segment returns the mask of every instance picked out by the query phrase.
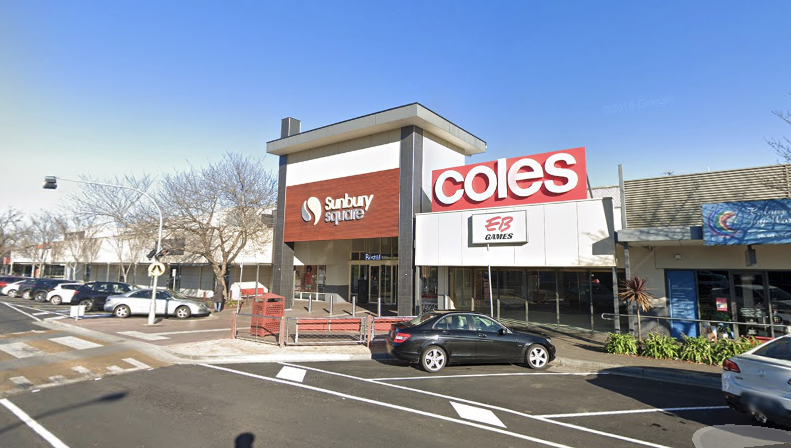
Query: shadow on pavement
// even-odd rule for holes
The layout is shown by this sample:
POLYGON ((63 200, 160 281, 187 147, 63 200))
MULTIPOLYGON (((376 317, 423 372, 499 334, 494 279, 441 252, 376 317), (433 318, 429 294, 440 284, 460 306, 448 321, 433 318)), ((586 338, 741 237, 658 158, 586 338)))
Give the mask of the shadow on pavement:
MULTIPOLYGON (((71 404, 66 407, 57 408, 41 414, 31 416, 32 420, 37 420, 66 411, 72 411, 75 409, 89 406, 95 404, 100 404, 113 402, 124 399, 128 394, 128 392, 119 392, 110 394, 91 400, 75 404, 71 404)), ((0 428, 0 435, 18 427, 28 425, 23 420, 4 428, 0 428)))

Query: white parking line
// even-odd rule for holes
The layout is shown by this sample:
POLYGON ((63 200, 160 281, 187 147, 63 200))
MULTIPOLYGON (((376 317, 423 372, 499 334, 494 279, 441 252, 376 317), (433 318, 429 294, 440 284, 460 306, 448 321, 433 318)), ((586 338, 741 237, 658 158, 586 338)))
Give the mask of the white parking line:
POLYGON ((40 322, 42 321, 41 319, 32 315, 21 310, 16 306, 9 303, 3 303, 13 310, 18 312, 40 322))
POLYGON ((711 410, 729 409, 729 406, 705 406, 701 407, 687 407, 665 408, 657 408, 633 410, 610 411, 577 413, 559 414, 536 415, 536 417, 544 418, 548 419, 557 418, 582 417, 610 415, 632 414, 658 412, 679 412, 688 411, 711 410))
POLYGON ((49 443, 56 448, 68 448, 68 446, 41 425, 34 420, 27 414, 7 399, 0 399, 0 403, 10 411, 18 418, 49 443))
POLYGON ((494 427, 450 417, 409 408, 402 406, 384 402, 351 395, 327 389, 324 389, 290 381, 267 377, 259 375, 214 365, 202 364, 197 364, 205 367, 248 377, 302 388, 343 398, 362 402, 402 411, 472 427, 542 444, 559 448, 570 448, 569 446, 501 429, 494 427))
POLYGON ((528 373, 522 372, 520 373, 508 373, 486 374, 471 374, 449 375, 440 376, 438 375, 411 377, 372 378, 373 381, 391 381, 414 380, 434 379, 453 378, 466 378, 483 377, 506 376, 521 376, 544 375, 563 375, 580 376, 603 375, 610 374, 607 372, 591 372, 587 373, 571 372, 542 372, 528 373))
POLYGON ((380 385, 432 396, 483 407, 516 415, 530 419, 533 419, 552 424, 581 431, 626 441, 633 443, 656 448, 669 448, 669 447, 641 440, 596 430, 564 422, 549 419, 497 406, 451 396, 384 382, 318 369, 284 362, 280 362, 281 365, 286 365, 336 376, 348 378, 380 385))

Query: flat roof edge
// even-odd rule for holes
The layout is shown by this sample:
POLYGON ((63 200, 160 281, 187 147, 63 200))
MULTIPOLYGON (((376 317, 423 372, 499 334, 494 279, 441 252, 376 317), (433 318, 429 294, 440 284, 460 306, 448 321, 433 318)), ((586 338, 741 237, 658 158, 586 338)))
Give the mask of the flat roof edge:
POLYGON ((703 235, 702 226, 680 226, 678 227, 637 228, 632 228, 622 229, 617 231, 617 242, 649 242, 672 241, 682 241, 703 240, 703 235))
POLYGON ((285 155, 326 145, 413 125, 420 127, 459 147, 467 155, 479 154, 486 152, 486 142, 452 123, 419 103, 413 103, 374 113, 303 132, 295 135, 267 142, 267 153, 275 155, 285 155))

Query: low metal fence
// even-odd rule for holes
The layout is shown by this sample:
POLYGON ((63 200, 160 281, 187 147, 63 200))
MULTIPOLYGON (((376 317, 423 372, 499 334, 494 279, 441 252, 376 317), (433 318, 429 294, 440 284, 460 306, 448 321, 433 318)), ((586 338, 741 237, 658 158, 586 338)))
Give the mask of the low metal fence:
POLYGON ((791 334, 791 326, 784 324, 769 323, 732 321, 721 321, 709 319, 696 319, 646 315, 607 313, 602 313, 602 319, 609 320, 615 320, 621 317, 631 317, 643 319, 653 319, 659 321, 669 321, 697 323, 699 334, 705 334, 706 328, 710 326, 717 332, 728 332, 731 338, 738 338, 741 336, 751 337, 752 335, 758 339, 768 339, 787 334, 791 334), (756 328, 764 328, 769 334, 769 336, 757 336, 756 328))
POLYGON ((284 338, 283 339, 285 322, 283 317, 269 316, 247 313, 235 313, 232 320, 232 337, 238 339, 243 339, 283 346, 284 338))
POLYGON ((393 324, 410 320, 414 318, 414 316, 381 317, 369 316, 367 320, 367 344, 370 348, 371 343, 378 337, 386 336, 393 324))
POLYGON ((366 342, 366 325, 365 318, 359 317, 292 317, 286 318, 285 333, 285 345, 328 345, 351 344, 362 344, 366 342))

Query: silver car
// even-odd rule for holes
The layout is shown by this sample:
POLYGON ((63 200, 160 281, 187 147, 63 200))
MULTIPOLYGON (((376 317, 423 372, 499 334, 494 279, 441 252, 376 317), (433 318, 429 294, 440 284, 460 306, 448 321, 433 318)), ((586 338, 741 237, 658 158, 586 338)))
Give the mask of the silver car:
POLYGON ((729 358, 723 362, 722 389, 726 402, 732 409, 749 414, 762 423, 771 422, 787 425, 791 424, 791 335, 787 335, 762 344, 740 355, 729 358))
MULTIPOLYGON (((186 297, 175 291, 158 290, 155 301, 156 305, 155 314, 160 315, 176 316, 181 319, 186 319, 193 315, 206 315, 210 314, 209 308, 204 302, 186 297)), ((108 296, 103 309, 117 317, 124 318, 134 315, 148 315, 150 311, 152 289, 144 289, 131 291, 121 295, 108 296)))

